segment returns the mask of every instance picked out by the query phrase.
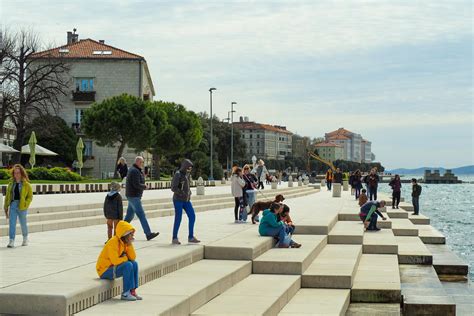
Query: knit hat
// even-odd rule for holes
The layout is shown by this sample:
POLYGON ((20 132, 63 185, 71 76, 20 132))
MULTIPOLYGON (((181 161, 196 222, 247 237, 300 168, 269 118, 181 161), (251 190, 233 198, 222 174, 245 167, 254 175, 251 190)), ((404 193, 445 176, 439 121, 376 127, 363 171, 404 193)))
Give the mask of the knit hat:
POLYGON ((121 189, 121 185, 119 183, 115 182, 111 182, 110 187, 111 191, 120 191, 121 189))

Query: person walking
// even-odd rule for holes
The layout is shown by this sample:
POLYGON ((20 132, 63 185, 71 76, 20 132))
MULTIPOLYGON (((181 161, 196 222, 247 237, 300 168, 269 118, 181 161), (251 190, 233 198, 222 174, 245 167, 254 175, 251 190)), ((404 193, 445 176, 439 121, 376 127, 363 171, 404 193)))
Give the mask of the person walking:
POLYGON ((157 232, 152 232, 146 217, 145 212, 143 208, 141 199, 142 199, 143 192, 146 188, 144 175, 143 172, 144 158, 140 156, 137 156, 134 164, 128 171, 126 182, 126 197, 128 201, 128 206, 125 221, 130 223, 133 219, 136 214, 139 219, 147 240, 152 240, 160 234, 157 232))
POLYGON ((355 195, 355 199, 358 200, 361 193, 362 185, 362 178, 360 170, 356 170, 356 171, 353 176, 352 185, 354 189, 355 195))
POLYGON ((332 184, 334 176, 333 175, 333 171, 332 169, 328 169, 326 173, 325 179, 326 179, 327 190, 330 191, 331 191, 332 184))
POLYGON ((178 238, 178 233, 182 218, 183 208, 188 218, 188 243, 201 243, 194 235, 194 228, 196 216, 195 215, 195 211, 191 202, 190 178, 193 164, 190 160, 184 159, 179 170, 175 174, 172 180, 171 187, 172 192, 174 192, 173 199, 173 203, 175 210, 175 214, 172 240, 172 244, 180 245, 181 244, 178 238))
POLYGON ((121 185, 116 182, 112 182, 110 192, 106 196, 103 207, 104 215, 107 221, 107 227, 108 241, 117 233, 117 225, 120 220, 123 220, 123 203, 121 193, 120 195, 121 185))
POLYGON ((370 201, 375 200, 377 200, 377 192, 379 180, 379 177, 376 172, 376 169, 372 169, 368 177, 367 182, 368 180, 369 194, 369 199, 370 201))
POLYGON ((394 178, 389 184, 392 189, 392 209, 398 209, 401 197, 401 188, 402 186, 400 177, 397 173, 394 178))
POLYGON ((14 248, 16 233, 16 228, 17 218, 19 218, 23 239, 22 246, 28 246, 28 233, 27 218, 28 210, 33 198, 32 188, 29 182, 29 179, 25 169, 19 164, 14 164, 12 171, 12 178, 8 184, 4 201, 4 209, 6 217, 9 221, 9 242, 7 246, 9 248, 14 248))
POLYGON ((239 215, 241 209, 244 209, 243 190, 246 184, 244 179, 242 179, 242 169, 238 167, 237 167, 232 175, 231 180, 231 191, 235 201, 234 214, 235 223, 240 223, 241 219, 239 215))
POLYGON ((343 175, 340 169, 338 168, 337 168, 335 173, 334 174, 333 182, 336 183, 338 183, 342 185, 343 181, 343 175))
POLYGON ((264 161, 260 159, 258 162, 258 166, 256 171, 256 175, 259 182, 258 185, 257 189, 264 189, 264 181, 266 181, 266 176, 267 178, 268 173, 267 169, 266 169, 264 161))
POLYGON ((421 194, 422 190, 422 187, 418 184, 416 179, 414 177, 412 180, 412 201, 414 209, 413 215, 419 215, 419 198, 421 194))
POLYGON ((126 161, 124 157, 120 157, 117 164, 116 168, 116 172, 118 173, 122 180, 127 176, 128 171, 128 167, 126 163, 126 161))

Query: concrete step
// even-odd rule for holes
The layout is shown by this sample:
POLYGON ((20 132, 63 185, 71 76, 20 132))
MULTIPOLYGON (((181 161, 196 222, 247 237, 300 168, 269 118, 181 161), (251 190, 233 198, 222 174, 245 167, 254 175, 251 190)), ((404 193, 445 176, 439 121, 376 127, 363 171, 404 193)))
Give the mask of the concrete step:
MULTIPOLYGON (((359 216, 359 209, 344 210, 344 209, 339 212, 338 216, 338 220, 341 221, 355 221, 362 222, 359 216)), ((388 219, 384 221, 382 220, 378 220, 376 225, 380 228, 392 229, 392 222, 390 218, 386 218, 388 219)))
POLYGON ((412 213, 409 213, 408 218, 413 224, 418 225, 429 225, 430 223, 430 218, 426 216, 421 214, 417 215, 412 215, 412 213))
POLYGON ((307 288, 333 288, 350 289, 352 286, 354 278, 362 253, 362 245, 327 245, 316 258, 302 275, 302 287, 307 288))
POLYGON ((277 315, 280 311, 294 296, 300 288, 301 280, 301 276, 283 275, 265 275, 253 274, 248 277, 212 300, 191 314, 194 315, 277 315))
POLYGON ((372 231, 365 231, 363 238, 363 254, 398 254, 398 245, 395 239, 395 237, 391 229, 382 229, 376 232, 372 231))
POLYGON ((438 278, 437 274, 432 266, 413 265, 406 265, 400 264, 400 272, 403 300, 403 314, 406 315, 456 315, 456 306, 454 300, 447 294, 438 278))
POLYGON ((429 244, 425 245, 432 254, 433 258, 433 266, 439 277, 445 279, 452 280, 452 276, 461 276, 463 280, 468 274, 468 270, 469 266, 464 260, 459 257, 452 251, 451 251, 447 245, 441 245, 429 244))
POLYGON ((387 316, 400 316, 400 304, 396 303, 397 304, 383 303, 351 303, 345 315, 348 316, 378 316, 382 315, 387 316))
POLYGON ((247 261, 213 260, 202 260, 187 267, 167 275, 155 281, 146 284, 138 289, 139 294, 145 299, 131 304, 124 304, 120 301, 120 297, 116 297, 101 304, 95 306, 78 314, 81 315, 184 315, 188 315, 196 310, 247 277, 251 274, 251 262, 247 261))
POLYGON ((387 209, 386 212, 389 217, 393 219, 408 219, 408 215, 409 215, 406 211, 399 209, 397 210, 396 208, 395 210, 391 209, 387 209))
POLYGON ((392 230, 395 236, 418 236, 418 230, 414 224, 409 220, 408 219, 394 218, 390 217, 390 218, 392 222, 392 230))
MULTIPOLYGON (((236 260, 253 260, 272 248, 275 243, 274 239, 271 237, 263 237, 259 235, 256 227, 251 228, 246 230, 232 235, 206 245, 205 246, 205 251, 204 258, 209 259, 236 260)), ((294 249, 284 249, 290 251, 294 249)))
MULTIPOLYGON (((95 261, 76 268, 70 269, 27 281, 0 289, 0 314, 54 315, 71 315, 110 299, 120 294, 122 287, 122 279, 118 278, 113 281, 99 279, 95 273, 95 261)), ((136 250, 139 266, 139 283, 142 285, 192 264, 203 259, 203 246, 186 247, 156 246, 136 250)))
POLYGON ((300 289, 296 294, 281 311, 279 315, 337 315, 343 316, 345 314, 350 302, 350 290, 346 289, 300 289))
POLYGON ((436 229, 430 225, 415 225, 419 232, 419 238, 426 244, 444 244, 446 243, 446 239, 444 235, 436 229))
POLYGON ((363 254, 356 272, 353 285, 351 291, 351 302, 366 303, 399 303, 401 299, 401 289, 398 263, 398 259, 396 255, 378 254, 363 254))
POLYGON ((420 264, 431 265, 433 261, 433 257, 431 253, 419 237, 396 236, 395 238, 398 245, 398 259, 400 264, 420 264))
POLYGON ((295 237, 295 241, 302 244, 302 248, 293 248, 289 249, 279 248, 274 248, 269 250, 257 258, 253 261, 253 274, 286 274, 301 275, 308 267, 327 244, 327 237, 320 235, 299 235, 295 237))
POLYGON ((329 233, 336 223, 338 219, 338 215, 336 213, 329 212, 325 213, 321 213, 315 214, 315 216, 310 218, 306 218, 299 220, 296 226, 295 234, 322 235, 328 235, 329 233))
POLYGON ((350 221, 338 221, 328 234, 328 244, 362 244, 364 232, 364 227, 362 222, 350 221))
POLYGON ((399 205, 399 207, 408 212, 413 212, 414 210, 413 204, 408 202, 401 202, 399 205))

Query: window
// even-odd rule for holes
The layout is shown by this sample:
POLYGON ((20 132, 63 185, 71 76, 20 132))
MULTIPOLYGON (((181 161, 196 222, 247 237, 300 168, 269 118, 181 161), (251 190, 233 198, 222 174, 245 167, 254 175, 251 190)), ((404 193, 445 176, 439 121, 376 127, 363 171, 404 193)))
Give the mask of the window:
POLYGON ((87 157, 91 157, 92 155, 92 141, 86 141, 88 140, 84 141, 84 156, 87 157))
POLYGON ((75 123, 80 124, 81 124, 83 116, 84 110, 85 109, 77 108, 75 110, 75 123))
POLYGON ((150 99, 150 94, 144 94, 143 97, 144 102, 145 101, 149 101, 150 99))
POLYGON ((257 138, 260 138, 260 134, 257 134, 257 138))
POLYGON ((76 91, 88 92, 89 91, 94 91, 94 79, 92 78, 76 78, 76 91))
POLYGON ((260 144, 261 143, 257 142, 257 146, 260 146, 260 144))
POLYGON ((252 136, 254 135, 250 134, 250 138, 254 137, 252 136))

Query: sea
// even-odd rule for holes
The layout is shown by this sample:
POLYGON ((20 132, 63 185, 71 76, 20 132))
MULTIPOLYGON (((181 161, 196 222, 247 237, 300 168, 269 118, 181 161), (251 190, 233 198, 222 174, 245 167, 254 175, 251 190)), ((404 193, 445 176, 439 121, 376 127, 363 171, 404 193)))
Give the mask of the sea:
MULTIPOLYGON (((420 212, 430 218, 431 225, 441 232, 446 238, 446 242, 450 249, 452 250, 469 264, 469 279, 474 282, 474 179, 474 175, 463 175, 458 177, 460 180, 471 183, 453 184, 421 184, 422 188, 422 194, 420 198, 420 212)), ((406 202, 411 202, 411 184, 402 184, 402 197, 404 197, 406 202)), ((388 183, 380 183, 378 191, 391 194, 391 189, 388 183)), ((403 175, 401 179, 421 178, 421 175, 403 175)))

